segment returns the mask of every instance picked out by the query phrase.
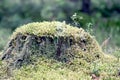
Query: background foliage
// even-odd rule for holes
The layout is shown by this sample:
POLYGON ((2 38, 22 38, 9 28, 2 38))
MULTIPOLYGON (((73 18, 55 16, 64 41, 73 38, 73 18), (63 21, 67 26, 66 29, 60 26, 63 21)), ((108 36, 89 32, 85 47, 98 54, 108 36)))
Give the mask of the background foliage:
MULTIPOLYGON (((80 11, 82 8, 81 3, 82 5, 82 0, 13 0, 1 0, 0 3, 0 23, 1 27, 13 28, 13 29, 18 26, 22 24, 35 21, 52 20, 65 20, 69 22, 71 21, 70 16, 72 16, 73 15, 75 11, 80 11), (8 25, 9 23, 9 27, 8 25)), ((98 17, 114 17, 116 21, 117 20, 118 20, 120 16, 119 17, 120 9, 120 1, 118 0, 91 0, 91 13, 96 15, 98 17), (110 5, 107 5, 108 4, 110 5)))

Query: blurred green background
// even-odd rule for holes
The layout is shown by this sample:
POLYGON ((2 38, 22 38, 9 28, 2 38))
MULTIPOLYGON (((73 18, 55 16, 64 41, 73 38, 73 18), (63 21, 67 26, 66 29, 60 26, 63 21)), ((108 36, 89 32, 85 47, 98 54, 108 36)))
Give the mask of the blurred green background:
POLYGON ((8 40, 13 31, 18 27, 24 24, 26 24, 30 22, 53 21, 51 20, 64 21, 65 21, 70 24, 75 25, 78 27, 82 27, 83 28, 87 31, 88 30, 92 30, 92 35, 94 35, 98 41, 100 45, 108 38, 110 37, 111 38, 109 42, 106 47, 107 48, 107 52, 111 52, 115 47, 120 47, 120 0, 0 0, 0 50, 2 50, 7 43, 8 40))

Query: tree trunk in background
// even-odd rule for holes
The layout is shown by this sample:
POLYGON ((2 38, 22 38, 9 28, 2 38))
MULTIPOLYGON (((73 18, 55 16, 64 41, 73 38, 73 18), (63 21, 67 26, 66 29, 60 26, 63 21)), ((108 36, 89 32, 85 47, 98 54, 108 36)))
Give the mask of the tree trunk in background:
POLYGON ((90 14, 91 1, 92 0, 82 0, 82 11, 81 9, 82 12, 90 14))

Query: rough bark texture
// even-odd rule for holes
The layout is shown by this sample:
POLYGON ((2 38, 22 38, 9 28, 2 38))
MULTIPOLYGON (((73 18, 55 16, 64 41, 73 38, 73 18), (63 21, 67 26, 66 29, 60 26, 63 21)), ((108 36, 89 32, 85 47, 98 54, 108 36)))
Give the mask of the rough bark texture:
POLYGON ((74 56, 75 51, 78 51, 74 49, 79 49, 85 52, 86 52, 87 48, 86 49, 87 42, 84 40, 82 40, 78 43, 74 42, 74 40, 67 38, 61 37, 54 39, 53 39, 49 37, 40 37, 33 35, 25 35, 27 36, 20 34, 18 34, 15 39, 12 39, 7 45, 7 49, 6 47, 4 51, 1 59, 4 60, 10 61, 8 62, 9 66, 11 66, 13 68, 19 67, 23 65, 23 64, 27 64, 31 63, 31 61, 30 57, 32 57, 32 55, 36 55, 37 57, 43 55, 41 56, 45 55, 49 58, 53 58, 58 60, 64 62, 70 61, 71 57, 69 56, 74 56))

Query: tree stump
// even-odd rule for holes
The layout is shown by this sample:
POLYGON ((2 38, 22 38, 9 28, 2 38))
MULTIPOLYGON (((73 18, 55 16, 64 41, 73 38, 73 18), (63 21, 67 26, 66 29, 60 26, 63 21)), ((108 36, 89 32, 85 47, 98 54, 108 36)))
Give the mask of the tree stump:
POLYGON ((14 32, 5 48, 1 57, 1 60, 8 61, 8 67, 13 68, 18 68, 25 64, 30 64, 34 61, 32 57, 34 56, 35 58, 36 59, 42 56, 46 57, 49 59, 55 59, 62 62, 66 63, 71 62, 76 58, 81 58, 87 62, 91 62, 97 59, 98 59, 102 58, 103 54, 102 51, 94 37, 90 35, 90 34, 86 32, 81 28, 74 27, 66 24, 65 22, 60 22, 54 21, 52 22, 40 22, 30 23, 26 25, 24 25, 16 29, 16 31, 14 32))

